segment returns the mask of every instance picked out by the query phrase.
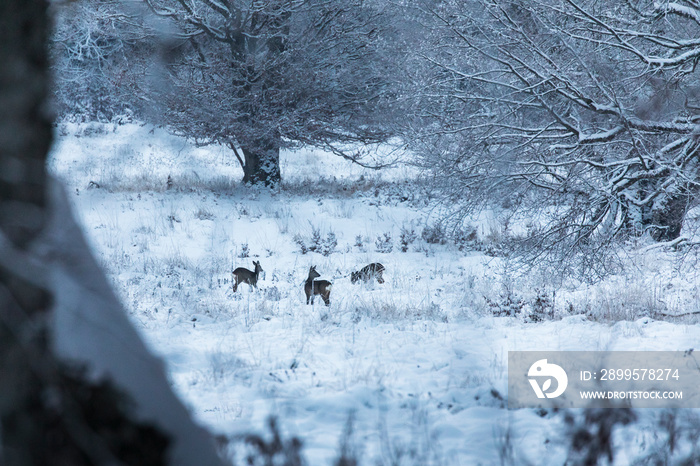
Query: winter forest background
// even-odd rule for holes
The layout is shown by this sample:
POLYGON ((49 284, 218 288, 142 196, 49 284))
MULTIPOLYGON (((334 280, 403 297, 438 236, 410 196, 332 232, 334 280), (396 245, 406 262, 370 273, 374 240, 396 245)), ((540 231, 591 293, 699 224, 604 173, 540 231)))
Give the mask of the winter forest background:
POLYGON ((413 1, 365 0, 109 0, 41 1, 8 0, 0 4, 0 140, 0 333, 2 464, 315 464, 343 465, 584 464, 698 464, 700 419, 694 410, 507 410, 507 352, 515 350, 690 350, 697 346, 700 161, 700 4, 694 0, 662 1, 477 0, 413 1), (303 286, 312 265, 333 284, 329 307, 320 299, 307 307, 303 286), (231 271, 259 261, 263 270, 255 288, 242 283, 234 292, 231 271), (374 261, 385 265, 384 281, 351 282, 351 273, 374 261))

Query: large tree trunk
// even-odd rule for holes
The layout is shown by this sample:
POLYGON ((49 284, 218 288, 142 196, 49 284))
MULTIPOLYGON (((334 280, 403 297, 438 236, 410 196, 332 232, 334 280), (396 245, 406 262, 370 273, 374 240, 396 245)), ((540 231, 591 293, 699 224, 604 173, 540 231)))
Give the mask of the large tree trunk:
POLYGON ((266 186, 275 186, 281 181, 280 162, 280 142, 279 138, 260 138, 250 145, 242 148, 245 160, 243 182, 249 184, 263 184, 266 186))
MULTIPOLYGON (((652 205, 639 206, 630 204, 625 205, 623 209, 625 217, 625 227, 628 233, 634 236, 639 236, 647 232, 656 241, 671 241, 679 237, 692 197, 691 193, 686 188, 683 193, 667 194, 662 197, 657 198, 652 205)), ((646 197, 648 193, 646 190, 640 190, 639 194, 640 198, 646 197)))
POLYGON ((652 210, 651 219, 651 235, 654 240, 659 241, 670 241, 679 237, 681 232, 682 226, 688 210, 690 200, 690 196, 684 192, 679 194, 670 194, 666 196, 656 204, 652 210))

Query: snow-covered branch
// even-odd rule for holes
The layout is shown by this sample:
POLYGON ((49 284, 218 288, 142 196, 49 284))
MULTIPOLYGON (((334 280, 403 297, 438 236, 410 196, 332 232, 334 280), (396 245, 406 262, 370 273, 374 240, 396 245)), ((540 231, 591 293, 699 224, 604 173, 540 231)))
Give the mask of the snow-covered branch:
MULTIPOLYGON (((511 195, 505 190, 540 193, 532 199, 549 199, 555 205, 572 203, 566 215, 552 222, 550 231, 541 233, 539 245, 575 251, 594 240, 602 244, 621 234, 650 234, 657 240, 669 241, 679 234, 689 204, 700 190, 697 136, 699 116, 692 104, 698 100, 696 63, 700 60, 700 43, 696 36, 699 6, 690 2, 659 2, 655 3, 540 0, 508 3, 485 0, 471 0, 466 3, 455 0, 424 10, 434 21, 435 34, 420 55, 435 74, 420 97, 420 116, 427 129, 419 133, 432 152, 425 156, 445 172, 444 189, 462 191, 465 198, 487 200, 511 195)), ((529 208, 554 209, 548 202, 534 201, 529 208)), ((466 200, 464 209, 477 206, 466 200)))

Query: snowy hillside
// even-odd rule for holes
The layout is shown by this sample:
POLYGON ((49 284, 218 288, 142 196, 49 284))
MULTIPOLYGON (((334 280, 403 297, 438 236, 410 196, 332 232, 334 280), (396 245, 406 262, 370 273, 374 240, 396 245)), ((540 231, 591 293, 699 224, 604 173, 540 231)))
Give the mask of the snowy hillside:
MULTIPOLYGON (((282 153, 283 186, 273 192, 240 186, 242 172, 227 148, 214 146, 200 148, 148 125, 60 125, 49 168, 67 185, 78 218, 137 329, 166 362, 173 385, 200 422, 215 432, 232 438, 250 431, 265 432, 266 418, 277 415, 283 435, 302 438, 308 465, 331 465, 337 457, 349 417, 354 421, 349 443, 363 464, 562 464, 567 456, 566 426, 560 413, 507 409, 507 351, 520 350, 684 350, 697 347, 700 328, 693 317, 659 320, 658 315, 698 311, 700 298, 693 266, 673 263, 661 248, 630 256, 630 272, 594 286, 577 286, 554 293, 545 279, 510 275, 508 263, 481 252, 504 238, 499 213, 486 213, 474 221, 479 247, 460 250, 454 244, 441 244, 423 232, 434 223, 436 205, 417 170, 405 165, 374 172, 311 148, 282 153), (330 306, 305 304, 303 283, 312 264, 333 284, 330 306), (252 260, 259 260, 264 271, 255 290, 243 283, 234 294, 230 272, 237 267, 253 268, 252 260), (384 283, 350 284, 350 274, 373 261, 385 265, 384 283), (494 317, 493 310, 505 306, 504 289, 523 300, 523 312, 514 317, 494 317), (547 312, 543 322, 532 322, 537 303, 547 312)), ((616 464, 629 464, 657 449, 660 411, 640 410, 639 422, 618 433, 616 464)))

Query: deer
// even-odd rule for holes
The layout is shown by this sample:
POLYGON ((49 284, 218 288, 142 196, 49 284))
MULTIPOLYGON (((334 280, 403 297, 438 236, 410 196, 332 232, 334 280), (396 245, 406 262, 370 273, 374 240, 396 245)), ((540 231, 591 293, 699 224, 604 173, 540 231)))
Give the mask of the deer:
POLYGON ((351 272, 351 282, 354 284, 361 280, 366 283, 370 281, 371 279, 376 278, 379 284, 383 284, 384 280, 382 274, 386 268, 380 263, 372 263, 355 272, 351 272))
POLYGON ((259 275, 263 270, 261 266, 259 261, 252 261, 256 270, 252 271, 242 267, 237 268, 232 272, 234 283, 233 287, 233 291, 236 292, 239 284, 241 283, 245 283, 249 284, 252 288, 257 288, 257 283, 259 275))
POLYGON ((313 304, 315 295, 320 295, 322 298, 326 306, 330 306, 330 300, 329 298, 332 286, 332 283, 326 280, 314 280, 321 276, 316 270, 315 266, 311 266, 309 270, 309 275, 304 285, 304 289, 306 296, 306 304, 313 304))

